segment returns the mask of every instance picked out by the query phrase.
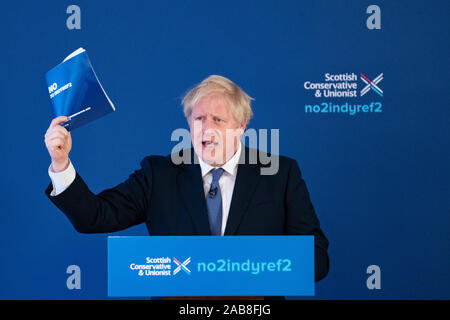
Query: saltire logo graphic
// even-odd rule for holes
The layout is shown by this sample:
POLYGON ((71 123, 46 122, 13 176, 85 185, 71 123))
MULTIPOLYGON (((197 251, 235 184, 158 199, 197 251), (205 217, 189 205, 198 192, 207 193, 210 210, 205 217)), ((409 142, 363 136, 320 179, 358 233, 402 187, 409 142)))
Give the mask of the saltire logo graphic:
POLYGON ((174 275, 178 273, 181 270, 185 271, 186 273, 190 275, 191 273, 191 271, 186 267, 191 261, 191 257, 188 258, 182 263, 174 257, 173 259, 175 264, 177 265, 176 269, 173 272, 174 275))
POLYGON ((374 79, 372 81, 367 78, 366 76, 361 73, 361 80, 367 85, 361 90, 360 95, 362 96, 366 94, 371 89, 377 93, 381 96, 383 96, 383 91, 376 85, 383 80, 383 72, 374 79))

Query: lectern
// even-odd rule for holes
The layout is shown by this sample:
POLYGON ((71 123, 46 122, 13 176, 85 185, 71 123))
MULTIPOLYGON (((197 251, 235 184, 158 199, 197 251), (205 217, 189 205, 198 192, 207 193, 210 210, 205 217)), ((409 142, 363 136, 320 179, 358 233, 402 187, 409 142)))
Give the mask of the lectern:
POLYGON ((115 237, 108 237, 108 297, 140 297, 163 296, 167 297, 186 296, 314 296, 314 236, 161 236, 115 237))

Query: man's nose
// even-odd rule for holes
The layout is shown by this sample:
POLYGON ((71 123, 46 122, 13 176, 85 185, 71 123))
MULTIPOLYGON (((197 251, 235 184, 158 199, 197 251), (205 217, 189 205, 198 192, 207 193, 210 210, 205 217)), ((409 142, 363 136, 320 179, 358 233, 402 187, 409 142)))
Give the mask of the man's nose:
POLYGON ((215 124, 214 122, 209 116, 202 121, 202 133, 205 134, 205 132, 209 130, 212 130, 216 127, 214 126, 215 124))

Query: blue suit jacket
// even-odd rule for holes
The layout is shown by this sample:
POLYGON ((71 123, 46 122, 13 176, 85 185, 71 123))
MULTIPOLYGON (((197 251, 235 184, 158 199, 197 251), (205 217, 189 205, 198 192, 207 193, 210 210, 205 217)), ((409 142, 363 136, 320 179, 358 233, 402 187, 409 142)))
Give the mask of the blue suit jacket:
MULTIPOLYGON (((200 166, 194 163, 195 153, 192 149, 181 150, 179 156, 188 155, 189 163, 174 164, 170 156, 148 156, 141 161, 141 168, 130 175, 127 180, 112 188, 103 191, 96 195, 92 193, 78 173, 72 184, 62 193, 54 197, 50 196, 52 184, 45 191, 49 198, 69 219, 76 230, 82 233, 101 233, 118 231, 140 223, 146 223, 150 235, 210 235, 208 217, 200 166)), ((329 268, 329 261, 327 252, 328 241, 321 229, 298 165, 296 161, 279 155, 279 171, 273 175, 261 175, 261 168, 270 165, 263 165, 260 160, 260 153, 255 150, 244 147, 238 169, 226 228, 225 235, 315 235, 315 276, 316 282, 326 276, 329 268), (257 161, 253 164, 249 163, 250 156, 256 156, 257 161), (242 157, 247 160, 245 164, 242 157)))

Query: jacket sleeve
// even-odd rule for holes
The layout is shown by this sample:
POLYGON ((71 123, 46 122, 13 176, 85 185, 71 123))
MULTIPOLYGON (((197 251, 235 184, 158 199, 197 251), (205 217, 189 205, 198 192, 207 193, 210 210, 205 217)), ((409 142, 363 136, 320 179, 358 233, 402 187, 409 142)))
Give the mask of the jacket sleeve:
POLYGON ((130 175, 127 180, 112 188, 103 191, 95 195, 90 190, 79 174, 77 172, 75 179, 69 187, 64 191, 56 196, 51 196, 52 184, 49 185, 45 192, 48 197, 68 218, 76 230, 81 233, 102 233, 118 231, 141 223, 145 221, 145 212, 147 210, 152 188, 152 170, 150 158, 146 157, 141 162, 141 168, 130 175))
POLYGON ((296 161, 292 160, 288 176, 286 196, 286 206, 287 210, 286 221, 286 233, 293 235, 314 235, 315 251, 315 281, 319 281, 327 275, 329 268, 329 259, 327 251, 329 243, 326 237, 320 227, 320 223, 318 219, 311 201, 305 182, 302 177, 301 172, 296 161))

